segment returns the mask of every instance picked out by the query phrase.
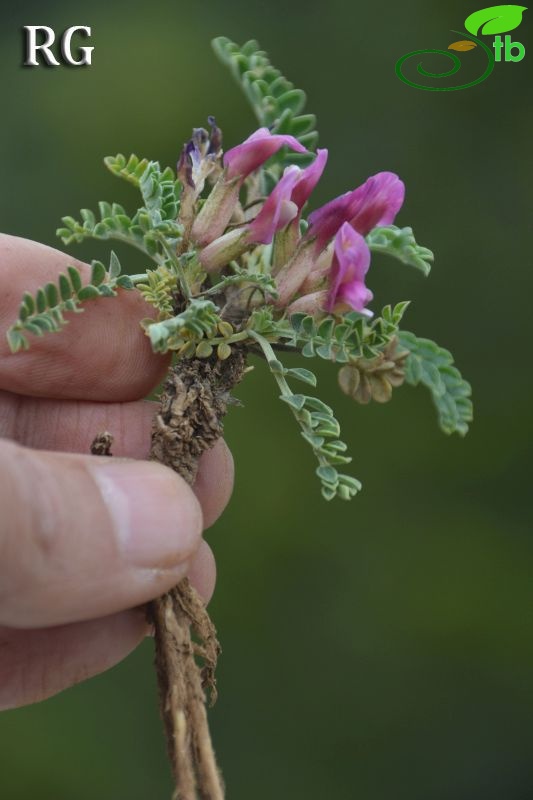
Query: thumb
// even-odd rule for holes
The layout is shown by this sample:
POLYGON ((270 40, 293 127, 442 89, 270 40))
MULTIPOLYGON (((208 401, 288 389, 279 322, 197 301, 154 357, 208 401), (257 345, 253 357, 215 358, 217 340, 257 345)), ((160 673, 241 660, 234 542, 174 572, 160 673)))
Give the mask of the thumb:
POLYGON ((16 627, 36 627, 60 624, 103 616, 147 601, 165 592, 186 574, 190 561, 201 542, 202 512, 196 497, 185 481, 169 469, 153 462, 120 461, 102 457, 36 451, 24 448, 7 441, 0 441, 0 624, 16 627))

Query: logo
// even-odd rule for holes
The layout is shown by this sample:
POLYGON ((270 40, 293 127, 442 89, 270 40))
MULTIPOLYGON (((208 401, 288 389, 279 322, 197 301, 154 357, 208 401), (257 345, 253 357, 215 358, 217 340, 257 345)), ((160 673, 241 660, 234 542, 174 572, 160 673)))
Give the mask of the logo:
POLYGON ((469 15, 463 24, 467 32, 451 31, 463 38, 450 44, 447 50, 425 49, 413 51, 403 56, 396 62, 395 71, 398 78, 409 86, 428 91, 454 91, 469 88, 482 82, 491 74, 496 62, 519 62, 525 57, 525 47, 521 42, 513 41, 508 32, 517 28, 521 24, 523 12, 528 8, 516 5, 500 5, 482 9, 469 15), (440 85, 428 85, 418 82, 420 80, 415 73, 410 77, 403 72, 408 59, 428 54, 436 54, 451 59, 452 65, 447 71, 433 72, 426 70, 420 60, 416 68, 418 74, 426 78, 441 80, 456 74, 463 65, 459 57, 450 51, 466 53, 479 48, 486 58, 486 67, 481 76, 459 85, 444 86, 440 85), (490 45, 478 38, 479 34, 486 36, 496 36, 490 45), (501 34, 507 34, 502 38, 501 34))
POLYGON ((25 54, 24 66, 31 67, 41 66, 38 59, 42 56, 44 66, 57 67, 61 65, 58 57, 62 60, 64 65, 75 67, 91 65, 92 52, 95 48, 91 46, 84 46, 78 47, 77 59, 72 53, 72 39, 75 33, 88 39, 91 35, 91 28, 87 26, 73 26, 66 29, 60 38, 60 45, 57 49, 57 58, 52 49, 56 36, 52 28, 44 25, 36 26, 23 26, 25 37, 24 55, 25 54), (38 38, 42 40, 38 44, 38 38))

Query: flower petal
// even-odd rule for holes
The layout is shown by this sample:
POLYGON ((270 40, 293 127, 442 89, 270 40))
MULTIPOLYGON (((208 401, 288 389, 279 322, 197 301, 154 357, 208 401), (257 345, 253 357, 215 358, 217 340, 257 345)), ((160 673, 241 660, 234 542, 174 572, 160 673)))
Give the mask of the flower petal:
POLYGON ((340 304, 346 304, 357 311, 364 312, 366 304, 374 297, 364 284, 364 279, 370 264, 370 251, 363 237, 353 229, 349 223, 344 223, 339 230, 335 238, 334 255, 330 273, 329 290, 326 307, 328 311, 332 311, 340 304))
POLYGON ((348 192, 335 198, 313 212, 308 216, 309 228, 307 234, 308 238, 317 237, 317 250, 322 250, 326 245, 336 234, 340 227, 349 217, 352 192, 348 192))
POLYGON ((281 178, 265 202, 257 216, 248 226, 248 241, 256 243, 269 244, 277 231, 285 227, 298 214, 298 208, 291 198, 292 191, 302 172, 297 166, 291 166, 286 168, 281 178))
POLYGON ((349 222, 360 234, 366 235, 376 226, 392 224, 403 203, 405 195, 405 186, 396 174, 389 172, 381 172, 367 179, 365 183, 352 192, 349 222))
POLYGON ((318 149, 316 157, 312 164, 302 171, 300 178, 294 188, 291 199, 298 207, 299 211, 301 211, 322 175, 328 159, 328 149, 318 149))
POLYGON ((368 178, 366 182, 354 190, 341 195, 310 214, 308 237, 317 237, 317 250, 321 250, 337 233, 343 223, 348 222, 361 234, 365 235, 373 228, 379 225, 391 225, 403 203, 406 188, 395 173, 382 172, 368 178))
POLYGON ((242 143, 226 152, 223 159, 224 165, 227 169, 227 178, 231 179, 238 176, 244 178, 259 167, 283 146, 288 146, 294 151, 302 153, 307 152, 305 147, 293 136, 280 134, 273 134, 265 127, 257 130, 242 143))

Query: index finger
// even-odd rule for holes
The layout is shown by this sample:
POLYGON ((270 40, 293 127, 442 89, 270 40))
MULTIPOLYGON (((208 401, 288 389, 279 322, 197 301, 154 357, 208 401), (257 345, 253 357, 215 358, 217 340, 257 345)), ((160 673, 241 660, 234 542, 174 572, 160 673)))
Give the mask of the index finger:
POLYGON ((27 395, 71 399, 85 399, 101 401, 127 401, 142 398, 161 380, 168 366, 169 358, 154 354, 139 324, 141 319, 154 314, 154 310, 138 293, 120 289, 117 297, 92 300, 84 303, 84 314, 67 313, 68 325, 59 333, 50 333, 41 338, 32 337, 30 350, 11 354, 4 334, 16 318, 23 293, 27 291, 33 294, 39 287, 50 281, 57 281, 59 273, 65 271, 68 265, 75 265, 88 280, 90 267, 55 249, 21 238, 0 234, 0 389, 27 395))

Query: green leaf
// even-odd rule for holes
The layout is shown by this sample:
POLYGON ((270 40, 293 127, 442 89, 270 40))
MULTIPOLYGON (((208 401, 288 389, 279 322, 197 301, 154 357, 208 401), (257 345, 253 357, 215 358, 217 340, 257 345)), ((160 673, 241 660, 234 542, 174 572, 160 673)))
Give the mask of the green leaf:
POLYGON ((438 414, 439 424, 444 432, 450 434, 455 432, 463 436, 468 432, 469 424, 473 418, 473 410, 470 384, 463 379, 453 363, 453 357, 449 352, 430 340, 418 338, 410 332, 402 331, 399 335, 400 346, 411 353, 406 360, 405 380, 412 385, 423 384, 430 390, 438 414))
POLYGON ((335 330, 336 324, 335 319, 331 317, 327 317, 318 325, 317 335, 322 338, 326 341, 330 340, 335 330))
POLYGON ((182 234, 182 227, 176 220, 179 203, 177 199, 177 182, 163 180, 159 170, 159 165, 155 165, 151 180, 155 181, 156 193, 150 200, 150 209, 141 207, 131 219, 118 203, 99 202, 100 220, 96 221, 95 216, 85 209, 82 212, 83 224, 70 217, 63 217, 64 227, 58 229, 57 233, 65 244, 78 243, 90 238, 105 240, 113 239, 130 244, 156 260, 159 248, 158 237, 164 236, 168 239, 179 239, 182 234))
POLYGON ((298 312, 300 313, 295 313, 290 316, 290 323, 292 327, 296 332, 300 331, 302 326, 303 320, 309 316, 304 313, 298 312))
POLYGON ((87 285, 81 289, 78 293, 78 298, 82 301, 94 299, 100 296, 97 287, 91 285, 87 285))
POLYGON ((425 247, 419 246, 414 237, 412 228, 406 227, 401 229, 396 226, 375 227, 365 238, 371 251, 383 253, 394 257, 402 262, 419 270, 426 276, 429 274, 434 257, 432 251, 425 247))
POLYGON ((486 35, 495 35, 513 30, 521 24, 523 12, 528 8, 517 5, 498 5, 479 10, 469 15, 466 19, 464 24, 467 31, 475 36, 479 33, 486 35))
POLYGON ((67 278, 64 274, 60 274, 58 279, 61 298, 64 301, 68 300, 72 295, 72 288, 67 278))
POLYGON ((43 288, 39 288, 35 296, 35 303, 37 312, 41 313, 45 311, 47 307, 47 302, 45 293, 43 288))
POLYGON ((315 433, 318 435, 330 437, 338 437, 340 434, 340 425, 336 419, 329 417, 320 418, 316 413, 312 414, 313 422, 318 422, 318 425, 315 429, 315 433))
POLYGON ((280 399, 299 412, 304 406, 306 401, 306 396, 299 394, 292 394, 290 395, 281 395, 280 399))
POLYGON ((301 381, 310 385, 316 388, 317 382, 316 376, 310 371, 306 369, 302 368, 293 368, 284 370, 287 377, 291 377, 301 381))
POLYGON ((331 408, 318 398, 312 397, 305 397, 305 403, 306 407, 313 409, 328 416, 329 417, 333 417, 333 411, 331 408))
POLYGON ((116 285, 122 288, 127 289, 131 289, 129 290, 136 288, 130 276, 126 275, 120 275, 116 281, 116 285))
POLYGON ((154 352, 166 353, 170 350, 180 350, 192 338, 199 342, 205 335, 209 336, 213 334, 220 320, 217 306, 209 300, 201 299, 193 299, 182 313, 171 318, 156 322, 150 325, 145 332, 149 336, 154 352))
POLYGON ((114 251, 111 251, 110 257, 109 272, 110 279, 114 279, 118 278, 121 273, 121 267, 120 262, 117 256, 114 251))
POLYGON ((302 431, 301 434, 304 439, 315 449, 319 448, 323 445, 325 441, 324 437, 309 433, 306 431, 302 431))
POLYGON ((52 307, 57 305, 59 301, 59 293, 57 287, 52 283, 48 283, 44 288, 46 299, 47 307, 51 308, 52 307))
POLYGON ((72 266, 68 266, 67 269, 74 292, 78 292, 82 287, 82 282, 81 277, 79 272, 76 268, 72 266))
POLYGON ((138 187, 140 179, 149 163, 147 159, 140 160, 136 155, 132 154, 127 161, 123 153, 116 156, 109 156, 104 159, 104 163, 111 172, 138 187))
POLYGON ((93 260, 91 264, 91 272, 90 283, 95 286, 99 286, 105 280, 107 273, 105 268, 103 264, 99 261, 93 260))
POLYGON ((32 314, 35 310, 35 305, 34 298, 26 291, 23 296, 22 300, 29 314, 32 314))
POLYGON ((316 470, 316 474, 321 478, 322 482, 330 485, 335 486, 338 481, 338 475, 337 471, 334 467, 328 466, 319 466, 316 470))
POLYGON ((8 342, 11 352, 15 353, 19 351, 24 349, 28 349, 29 345, 28 341, 24 335, 20 331, 13 328, 10 328, 7 333, 7 338, 8 342))
POLYGON ((327 360, 331 360, 334 352, 332 342, 327 342, 329 343, 323 345, 319 345, 316 349, 316 353, 322 358, 327 360))
POLYGON ((272 359, 268 361, 271 372, 279 374, 284 374, 285 370, 282 363, 276 359, 272 359))
POLYGON ((337 496, 337 488, 332 486, 328 484, 323 484, 322 486, 321 493, 325 500, 329 501, 333 499, 337 496))

